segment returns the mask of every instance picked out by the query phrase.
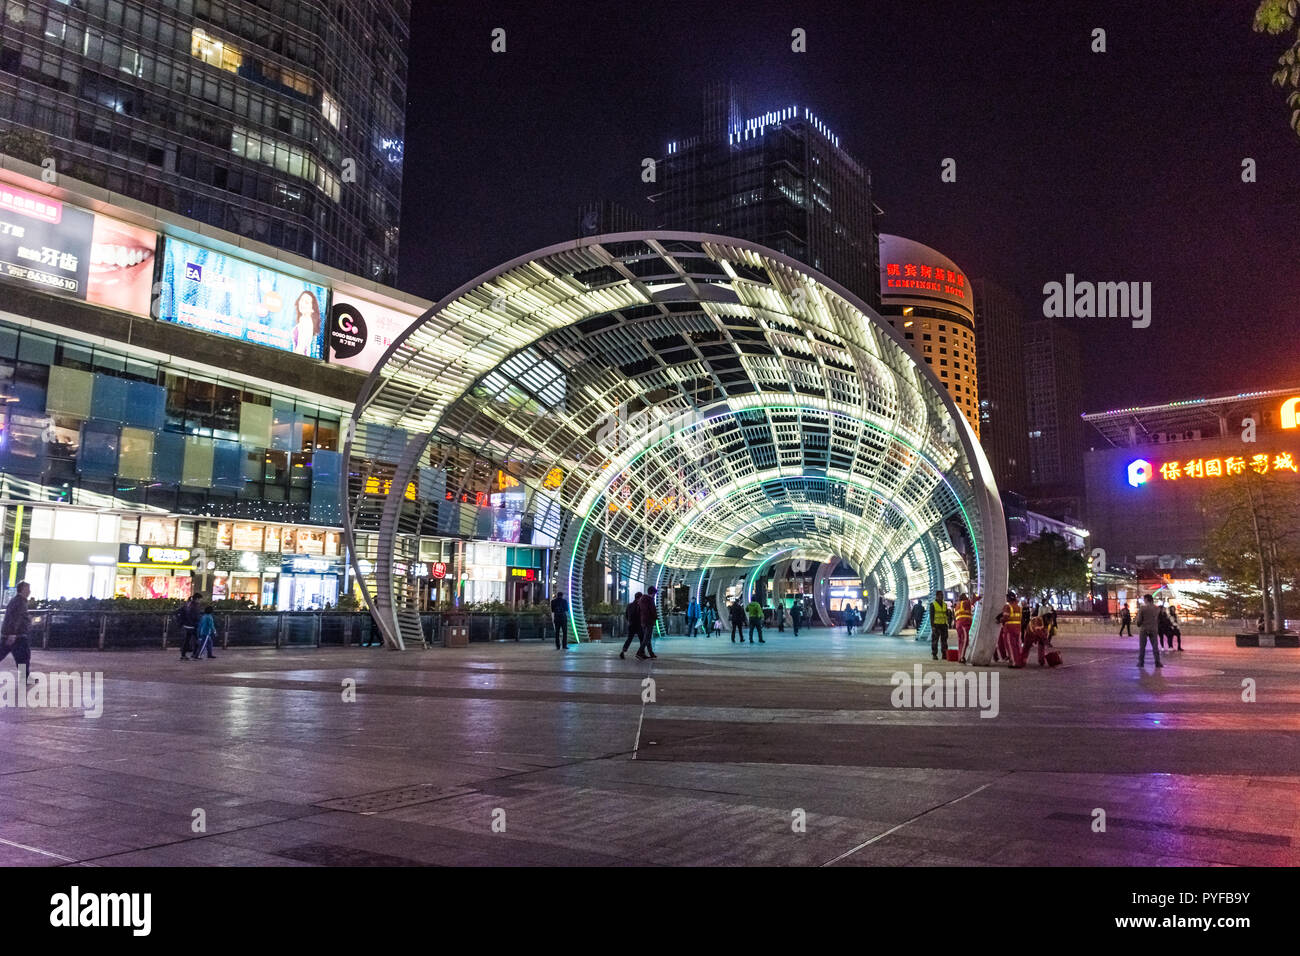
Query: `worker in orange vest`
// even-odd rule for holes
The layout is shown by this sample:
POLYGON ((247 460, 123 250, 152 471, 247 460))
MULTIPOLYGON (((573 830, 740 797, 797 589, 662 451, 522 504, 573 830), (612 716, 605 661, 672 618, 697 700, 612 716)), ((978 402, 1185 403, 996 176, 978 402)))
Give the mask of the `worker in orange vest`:
POLYGON ((958 639, 959 662, 965 663, 969 633, 972 622, 974 604, 979 602, 981 596, 977 595, 972 599, 965 593, 961 593, 954 611, 954 616, 958 639))

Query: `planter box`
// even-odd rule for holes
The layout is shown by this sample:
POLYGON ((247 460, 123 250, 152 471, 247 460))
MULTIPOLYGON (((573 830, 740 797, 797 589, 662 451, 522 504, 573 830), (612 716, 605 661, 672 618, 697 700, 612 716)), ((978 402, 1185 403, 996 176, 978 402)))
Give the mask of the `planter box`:
POLYGON ((1281 634, 1237 633, 1236 638, 1236 647, 1275 647, 1300 648, 1300 634, 1281 634))

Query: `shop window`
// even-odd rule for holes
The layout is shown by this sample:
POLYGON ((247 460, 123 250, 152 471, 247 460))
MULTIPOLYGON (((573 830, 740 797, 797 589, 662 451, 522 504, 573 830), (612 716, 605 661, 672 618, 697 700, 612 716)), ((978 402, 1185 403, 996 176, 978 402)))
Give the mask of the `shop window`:
POLYGON ((237 551, 262 552, 264 548, 264 526, 259 524, 236 523, 231 526, 230 543, 225 546, 237 551))
POLYGON ((48 565, 44 563, 37 563, 29 562, 26 566, 24 578, 30 585, 30 600, 36 601, 45 600, 47 596, 46 590, 48 573, 48 565))
POLYGON ((176 546, 176 519, 155 517, 141 517, 140 522, 138 543, 145 545, 176 546))
POLYGON ((178 524, 176 546, 183 548, 194 548, 196 537, 196 521, 180 520, 178 524))
POLYGON ((90 593, 91 579, 91 565, 51 564, 49 570, 49 578, 46 593, 46 599, 53 600, 87 597, 90 593))
POLYGON ((325 536, 325 555, 339 555, 341 552, 341 534, 336 531, 326 531, 325 536))

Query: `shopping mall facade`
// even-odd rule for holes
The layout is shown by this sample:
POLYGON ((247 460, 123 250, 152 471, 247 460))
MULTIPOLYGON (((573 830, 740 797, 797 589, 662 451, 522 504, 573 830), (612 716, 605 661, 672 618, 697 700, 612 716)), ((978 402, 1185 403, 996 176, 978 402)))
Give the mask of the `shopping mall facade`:
MULTIPOLYGON (((365 377, 391 342, 430 304, 266 246, 64 178, 47 184, 40 168, 0 156, 0 526, 6 591, 27 579, 35 599, 184 597, 193 592, 284 610, 324 608, 355 589, 350 581, 343 531, 342 430, 365 377)), ((429 539, 421 545, 428 562, 418 567, 423 602, 453 597, 449 586, 472 561, 476 582, 461 591, 477 601, 540 597, 544 561, 536 548, 429 539)), ((374 481, 359 492, 381 497, 388 490, 374 481)))

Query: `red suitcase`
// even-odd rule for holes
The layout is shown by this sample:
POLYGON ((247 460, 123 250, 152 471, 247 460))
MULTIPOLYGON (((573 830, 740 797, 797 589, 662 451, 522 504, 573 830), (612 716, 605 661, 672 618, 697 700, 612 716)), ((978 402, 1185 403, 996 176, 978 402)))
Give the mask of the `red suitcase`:
POLYGON ((946 660, 949 662, 957 662, 959 659, 959 652, 957 648, 949 648, 946 653, 946 660))
POLYGON ((1050 667, 1054 667, 1059 666, 1062 662, 1061 656, 1059 652, 1053 649, 1048 651, 1045 658, 1047 663, 1050 667))

